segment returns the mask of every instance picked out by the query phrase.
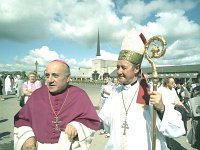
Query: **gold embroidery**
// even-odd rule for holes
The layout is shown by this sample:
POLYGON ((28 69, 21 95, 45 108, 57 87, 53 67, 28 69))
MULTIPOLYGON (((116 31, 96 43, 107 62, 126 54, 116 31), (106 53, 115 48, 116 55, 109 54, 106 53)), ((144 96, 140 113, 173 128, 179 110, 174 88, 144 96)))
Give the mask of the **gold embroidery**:
POLYGON ((121 50, 119 55, 118 60, 126 60, 134 64, 141 64, 142 63, 143 55, 140 54, 129 50, 121 50))

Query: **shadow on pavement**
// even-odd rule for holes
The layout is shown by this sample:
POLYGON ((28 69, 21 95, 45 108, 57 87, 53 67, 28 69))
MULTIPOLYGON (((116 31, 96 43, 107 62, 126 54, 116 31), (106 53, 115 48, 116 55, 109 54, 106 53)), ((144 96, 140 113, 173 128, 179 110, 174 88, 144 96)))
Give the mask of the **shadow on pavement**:
POLYGON ((13 150, 14 148, 13 149, 14 142, 12 140, 11 142, 2 144, 0 144, 0 150, 13 150))
POLYGON ((171 139, 167 139, 168 148, 171 150, 188 150, 185 148, 179 143, 175 140, 170 138, 171 139))
POLYGON ((17 96, 13 95, 9 95, 5 97, 4 96, 4 101, 11 99, 11 98, 15 98, 17 96))
POLYGON ((4 138, 8 138, 10 137, 6 137, 12 133, 10 132, 3 132, 1 133, 0 134, 0 141, 4 139, 4 138))
POLYGON ((0 119, 0 123, 8 121, 8 119, 2 119, 1 121, 0 119))

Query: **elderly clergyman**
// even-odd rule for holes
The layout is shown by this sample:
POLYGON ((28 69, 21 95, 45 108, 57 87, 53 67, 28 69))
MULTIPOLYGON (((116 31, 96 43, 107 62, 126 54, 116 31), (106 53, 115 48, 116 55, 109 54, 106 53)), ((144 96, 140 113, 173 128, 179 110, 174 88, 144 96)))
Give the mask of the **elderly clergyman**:
POLYGON ((72 150, 87 150, 91 143, 94 130, 99 130, 100 126, 99 118, 93 105, 86 92, 78 87, 69 84, 70 78, 70 68, 67 63, 61 60, 52 60, 48 65, 45 71, 46 85, 38 89, 32 93, 29 99, 23 108, 15 115, 14 120, 14 149, 17 150, 72 150))

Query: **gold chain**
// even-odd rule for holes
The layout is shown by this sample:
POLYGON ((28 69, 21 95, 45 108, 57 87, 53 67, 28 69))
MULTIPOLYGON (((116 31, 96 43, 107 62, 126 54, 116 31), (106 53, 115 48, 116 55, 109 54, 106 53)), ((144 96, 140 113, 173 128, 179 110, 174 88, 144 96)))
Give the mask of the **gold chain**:
POLYGON ((58 117, 58 116, 62 109, 65 103, 68 96, 69 90, 70 89, 66 89, 68 90, 64 101, 58 113, 56 114, 51 101, 50 97, 50 93, 48 92, 50 104, 52 110, 55 116, 58 117))
POLYGON ((128 111, 132 103, 135 96, 139 89, 139 86, 141 85, 139 85, 135 93, 134 94, 134 95, 127 109, 126 108, 124 100, 123 92, 122 91, 122 96, 123 104, 125 111, 127 117, 128 111))

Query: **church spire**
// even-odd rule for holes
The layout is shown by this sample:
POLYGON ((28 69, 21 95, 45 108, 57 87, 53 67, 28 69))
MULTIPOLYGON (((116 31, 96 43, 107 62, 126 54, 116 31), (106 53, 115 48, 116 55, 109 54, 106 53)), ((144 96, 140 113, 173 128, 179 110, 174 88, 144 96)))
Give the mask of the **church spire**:
POLYGON ((97 51, 96 56, 101 56, 100 51, 100 43, 99 34, 99 30, 98 28, 98 32, 97 43, 97 51))

